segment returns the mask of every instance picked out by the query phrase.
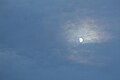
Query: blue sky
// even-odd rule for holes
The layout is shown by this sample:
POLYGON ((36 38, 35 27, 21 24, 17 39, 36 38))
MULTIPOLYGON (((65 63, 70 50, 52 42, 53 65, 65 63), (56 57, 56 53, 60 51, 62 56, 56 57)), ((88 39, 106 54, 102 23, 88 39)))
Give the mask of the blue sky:
POLYGON ((120 80, 119 73, 120 75, 120 63, 119 65, 120 60, 119 56, 120 56, 120 16, 119 0, 61 0, 1 0, 0 3, 0 80, 120 80), (83 43, 79 43, 79 38, 83 38, 83 43))

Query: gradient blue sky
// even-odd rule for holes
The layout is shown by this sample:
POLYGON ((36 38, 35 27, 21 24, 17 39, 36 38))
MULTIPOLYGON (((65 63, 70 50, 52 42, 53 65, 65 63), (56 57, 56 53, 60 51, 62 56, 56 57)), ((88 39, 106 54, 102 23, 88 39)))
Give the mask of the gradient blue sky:
MULTIPOLYGON (((0 80, 120 80, 120 57, 119 59, 120 53, 120 0, 0 0, 0 80), (94 20, 98 30, 102 28, 104 32, 110 35, 110 39, 108 39, 104 42, 105 41, 100 41, 100 43, 94 43, 97 41, 93 41, 93 43, 89 43, 83 44, 79 44, 69 43, 66 37, 68 36, 72 36, 73 33, 69 35, 69 30, 62 30, 68 25, 75 25, 71 28, 73 28, 80 25, 78 23, 84 19, 86 23, 86 19, 89 19, 90 21, 94 20), (66 31, 68 34, 65 36, 66 31)), ((106 39, 107 35, 103 35, 106 39)))

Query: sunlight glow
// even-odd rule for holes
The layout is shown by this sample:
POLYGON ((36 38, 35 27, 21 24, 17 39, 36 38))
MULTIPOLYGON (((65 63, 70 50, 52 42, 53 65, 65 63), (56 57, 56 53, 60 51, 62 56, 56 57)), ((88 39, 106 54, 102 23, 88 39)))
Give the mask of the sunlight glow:
POLYGON ((105 31, 102 30, 102 26, 96 23, 96 21, 92 19, 85 19, 87 20, 82 20, 74 23, 70 22, 72 23, 67 23, 64 27, 64 32, 63 33, 64 37, 68 43, 73 44, 79 45, 77 44, 81 43, 85 43, 83 44, 92 43, 100 43, 106 41, 108 38, 108 36, 105 31))
POLYGON ((80 43, 81 43, 85 40, 83 38, 79 38, 80 43))

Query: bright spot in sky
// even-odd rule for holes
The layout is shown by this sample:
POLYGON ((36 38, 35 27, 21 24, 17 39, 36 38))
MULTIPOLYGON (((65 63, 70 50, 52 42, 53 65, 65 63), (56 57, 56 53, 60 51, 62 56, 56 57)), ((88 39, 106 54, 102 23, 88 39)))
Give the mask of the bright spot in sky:
MULTIPOLYGON (((83 47, 88 45, 80 45, 81 44, 89 44, 89 45, 91 44, 102 43, 108 41, 111 37, 105 30, 105 26, 102 24, 101 24, 95 20, 91 18, 86 18, 88 19, 83 19, 82 21, 82 19, 78 21, 72 22, 72 21, 65 23, 65 24, 62 28, 62 36, 65 41, 65 43, 69 45, 68 52, 70 54, 65 54, 67 55, 67 59, 71 60, 72 62, 88 64, 93 64, 100 63, 101 65, 102 61, 102 60, 97 59, 97 58, 101 57, 97 55, 99 54, 96 54, 96 52, 84 48, 86 47, 83 47)), ((104 64, 104 61, 103 62, 104 64)))
POLYGON ((74 22, 67 23, 64 27, 63 35, 66 40, 69 44, 73 44, 77 46, 78 45, 80 44, 78 43, 85 43, 83 44, 92 43, 99 43, 103 42, 107 40, 109 36, 108 35, 103 29, 102 27, 103 27, 101 23, 100 25, 93 19, 84 19, 86 20, 81 20, 79 23, 79 21, 74 23, 74 22))
POLYGON ((79 38, 80 43, 81 43, 85 40, 83 38, 79 38))

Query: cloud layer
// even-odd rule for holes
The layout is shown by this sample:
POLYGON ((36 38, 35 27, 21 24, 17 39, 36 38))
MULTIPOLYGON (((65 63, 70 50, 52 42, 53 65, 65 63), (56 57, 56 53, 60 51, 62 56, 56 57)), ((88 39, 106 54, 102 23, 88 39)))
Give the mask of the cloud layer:
POLYGON ((107 41, 109 38, 110 37, 107 32, 105 32, 102 28, 104 27, 96 23, 97 22, 93 19, 89 18, 90 19, 81 20, 77 22, 73 23, 72 22, 70 23, 65 24, 63 30, 65 32, 63 32, 65 40, 67 40, 67 41, 70 45, 71 43, 75 44, 79 44, 79 38, 83 38, 84 40, 83 44, 84 43, 99 43, 107 41))
POLYGON ((110 40, 112 36, 106 31, 105 30, 105 26, 102 24, 98 24, 100 23, 95 20, 96 19, 90 18, 84 18, 86 19, 81 19, 77 21, 73 22, 69 22, 65 24, 62 28, 63 31, 61 31, 63 36, 63 39, 66 41, 64 42, 67 46, 68 44, 68 53, 66 57, 71 61, 76 63, 85 64, 105 64, 109 60, 108 56, 103 55, 105 54, 100 54, 100 52, 96 51, 94 47, 95 47, 100 44, 104 43, 110 40), (82 44, 79 40, 79 38, 82 38, 83 40, 82 44), (92 49, 89 47, 90 45, 92 48, 92 49), (91 45, 96 44, 93 46, 91 45), (88 47, 90 48, 85 48, 88 47))

